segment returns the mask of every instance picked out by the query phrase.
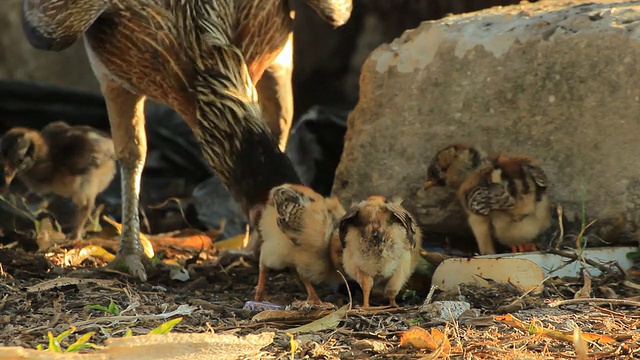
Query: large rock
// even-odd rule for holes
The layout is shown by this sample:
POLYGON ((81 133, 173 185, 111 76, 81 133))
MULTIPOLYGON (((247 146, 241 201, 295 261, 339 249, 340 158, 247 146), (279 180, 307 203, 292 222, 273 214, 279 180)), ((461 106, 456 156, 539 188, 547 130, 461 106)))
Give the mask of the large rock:
POLYGON ((550 192, 555 203, 562 203, 566 213, 581 214, 583 197, 588 215, 605 223, 622 215, 628 220, 626 230, 635 232, 640 219, 640 4, 608 1, 591 4, 555 0, 486 10, 424 23, 389 44, 378 47, 362 66, 359 102, 349 118, 344 151, 332 191, 341 197, 345 205, 374 193, 403 196, 407 206, 418 214, 422 224, 427 231, 461 233, 467 228, 453 197, 444 190, 422 191, 428 163, 438 149, 452 142, 467 142, 491 151, 532 154, 541 160, 551 182, 550 192))

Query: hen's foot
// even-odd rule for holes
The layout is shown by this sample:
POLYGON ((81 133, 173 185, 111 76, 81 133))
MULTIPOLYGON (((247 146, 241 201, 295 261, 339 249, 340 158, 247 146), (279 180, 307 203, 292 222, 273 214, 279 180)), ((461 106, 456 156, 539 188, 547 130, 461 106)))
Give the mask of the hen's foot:
POLYGON ((121 272, 128 273, 144 283, 147 279, 146 265, 150 265, 150 259, 146 256, 142 250, 123 251, 122 248, 116 256, 107 266, 109 268, 121 272))

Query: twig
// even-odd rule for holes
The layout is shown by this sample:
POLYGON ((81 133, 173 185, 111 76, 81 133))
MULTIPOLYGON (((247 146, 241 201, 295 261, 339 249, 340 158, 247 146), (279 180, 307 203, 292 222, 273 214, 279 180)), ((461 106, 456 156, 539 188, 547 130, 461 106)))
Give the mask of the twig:
POLYGON ((594 305, 595 308, 604 313, 607 314, 624 318, 639 319, 640 319, 640 316, 626 315, 626 314, 607 309, 596 305, 594 305))
POLYGON ((584 303, 600 304, 619 305, 635 306, 640 307, 640 302, 626 299, 616 299, 594 298, 580 298, 578 299, 570 299, 554 301, 548 304, 549 307, 557 307, 557 306, 573 304, 584 303))
POLYGON ((164 319, 169 318, 176 315, 188 315, 198 308, 186 305, 180 305, 176 310, 166 313, 146 315, 118 316, 110 316, 94 318, 90 320, 83 321, 77 322, 71 325, 78 327, 86 325, 94 325, 101 322, 108 322, 112 323, 123 322, 127 321, 134 322, 140 320, 149 320, 164 319))
POLYGON ((587 264, 600 270, 603 274, 611 272, 611 268, 608 267, 593 260, 587 258, 581 257, 579 255, 566 252, 556 249, 550 249, 546 251, 548 253, 568 258, 574 261, 583 261, 587 264))

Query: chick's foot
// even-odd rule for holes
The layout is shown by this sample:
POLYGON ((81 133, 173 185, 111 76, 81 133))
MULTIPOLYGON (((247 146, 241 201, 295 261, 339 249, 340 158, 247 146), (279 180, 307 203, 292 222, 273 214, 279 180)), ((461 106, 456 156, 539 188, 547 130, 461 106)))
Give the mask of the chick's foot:
POLYGON ((535 243, 526 243, 522 244, 516 245, 511 246, 511 252, 515 253, 518 252, 530 252, 537 251, 538 249, 535 243))

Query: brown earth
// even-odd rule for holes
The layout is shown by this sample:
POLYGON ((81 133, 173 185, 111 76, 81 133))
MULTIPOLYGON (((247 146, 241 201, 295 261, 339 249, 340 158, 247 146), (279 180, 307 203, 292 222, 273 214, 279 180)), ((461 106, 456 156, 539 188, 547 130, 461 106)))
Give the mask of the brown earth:
MULTIPOLYGON (((275 331, 274 341, 257 357, 282 359, 289 358, 291 349, 290 340, 283 330, 310 322, 320 315, 312 311, 298 320, 270 320, 266 322, 251 320, 259 312, 243 309, 245 302, 252 299, 257 277, 256 263, 252 259, 216 264, 217 253, 215 249, 198 254, 174 247, 161 252, 165 259, 173 259, 181 263, 197 261, 188 267, 191 279, 185 282, 170 279, 169 266, 162 263, 152 270, 147 283, 137 283, 126 275, 98 270, 106 263, 98 257, 90 257, 77 266, 64 266, 76 254, 71 245, 58 246, 46 252, 26 252, 15 242, 0 249, 0 346, 20 346, 32 349, 48 343, 47 332, 57 335, 75 325, 77 329, 63 345, 67 346, 84 333, 96 331, 89 341, 101 346, 108 337, 122 337, 130 328, 134 335, 143 335, 169 319, 153 319, 155 315, 171 312, 182 306, 194 306, 173 329, 172 333, 207 333, 244 335, 275 331), (123 316, 134 316, 139 321, 109 321, 112 315, 100 310, 86 309, 88 305, 108 306, 111 300, 121 309, 130 308, 123 316), (72 284, 73 279, 61 280, 52 288, 47 288, 45 281, 61 277, 80 278, 85 282, 72 284)), ((422 278, 409 284, 417 292, 405 291, 406 299, 400 301, 400 309, 379 308, 367 311, 357 308, 363 299, 353 286, 354 306, 336 327, 294 336, 298 344, 295 358, 344 359, 406 359, 429 358, 430 350, 399 347, 402 334, 414 325, 427 329, 434 327, 446 333, 451 345, 450 358, 459 359, 484 358, 531 359, 576 358, 573 342, 518 330, 491 316, 512 312, 513 316, 527 323, 531 320, 549 330, 556 330, 571 334, 576 326, 583 332, 609 336, 614 342, 604 344, 592 343, 588 345, 591 358, 640 358, 640 311, 638 307, 618 305, 592 305, 587 302, 553 308, 548 306, 549 300, 570 299, 583 287, 583 281, 576 279, 550 279, 541 296, 522 295, 505 285, 482 289, 462 286, 459 294, 435 293, 434 300, 457 300, 461 296, 471 304, 472 311, 462 315, 457 322, 445 323, 433 319, 432 315, 419 309, 428 280, 422 278)), ((289 271, 270 273, 267 290, 273 304, 287 305, 306 296, 296 275, 289 271)), ((623 285, 624 278, 612 273, 592 281, 593 296, 628 298, 637 303, 640 290, 623 285)), ((340 305, 349 301, 345 291, 319 288, 324 300, 340 305)), ((374 307, 385 303, 373 302, 374 307)), ((109 249, 107 240, 102 245, 109 249)))

